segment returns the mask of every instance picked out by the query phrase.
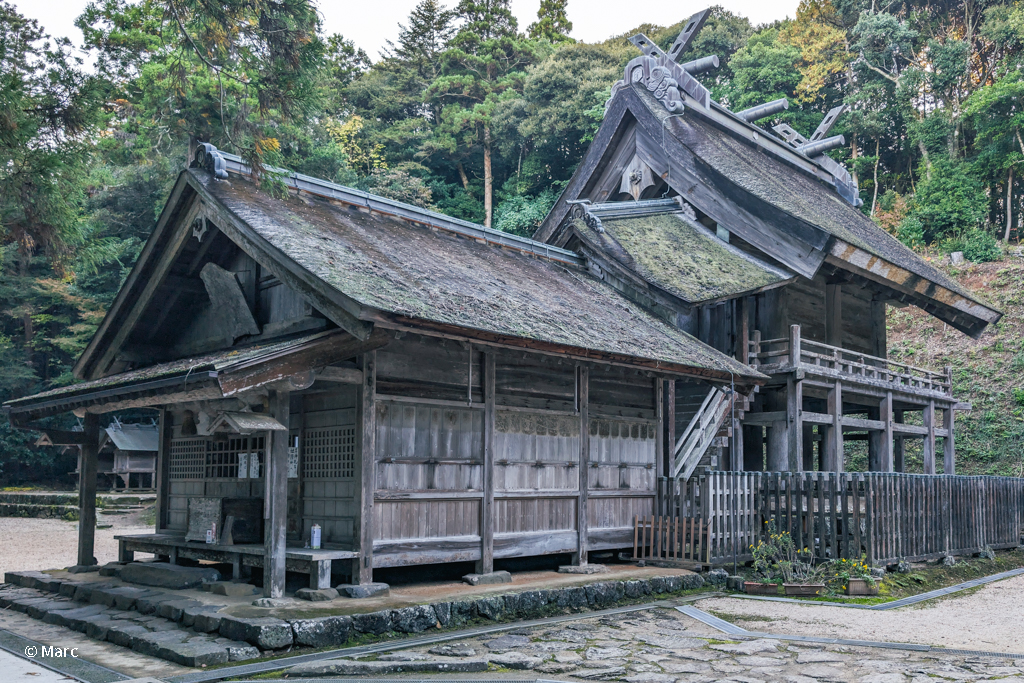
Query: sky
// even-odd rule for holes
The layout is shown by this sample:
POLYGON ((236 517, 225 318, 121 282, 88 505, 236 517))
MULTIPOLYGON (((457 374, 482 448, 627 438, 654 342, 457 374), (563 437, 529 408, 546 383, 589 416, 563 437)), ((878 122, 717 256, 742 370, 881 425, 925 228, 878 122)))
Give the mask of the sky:
MULTIPOLYGON (((624 3, 620 0, 569 0, 566 13, 573 24, 572 37, 585 42, 596 42, 624 32, 643 23, 670 25, 682 20, 710 4, 719 4, 734 13, 748 17, 755 25, 794 15, 799 0, 705 0, 699 4, 666 0, 643 0, 624 3)), ((397 37, 397 23, 404 22, 419 0, 381 0, 356 2, 352 0, 315 0, 323 17, 325 34, 339 33, 361 46, 375 62, 386 41, 397 37)), ((82 34, 74 25, 75 19, 82 11, 89 0, 12 0, 15 7, 24 15, 37 20, 50 35, 68 37, 77 45, 81 44, 82 34)), ((522 30, 534 21, 541 0, 512 0, 513 11, 522 30)), ((449 0, 445 4, 454 5, 458 0, 449 0)))

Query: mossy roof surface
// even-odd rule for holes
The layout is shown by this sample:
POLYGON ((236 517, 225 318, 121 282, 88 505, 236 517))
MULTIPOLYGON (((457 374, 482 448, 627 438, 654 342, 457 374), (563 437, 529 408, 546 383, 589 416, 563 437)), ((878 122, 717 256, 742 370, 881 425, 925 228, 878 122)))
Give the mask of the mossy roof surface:
MULTIPOLYGON (((934 283, 987 306, 977 296, 931 265, 894 237, 885 231, 822 182, 794 168, 772 154, 757 149, 713 125, 696 114, 688 113, 672 119, 679 124, 677 138, 707 165, 752 195, 809 224, 934 283)), ((643 88, 634 88, 651 112, 664 123, 670 113, 643 88)))
POLYGON ((367 309, 518 338, 749 377, 761 375, 647 312, 584 271, 541 258, 442 231, 434 231, 391 217, 363 212, 309 196, 273 198, 249 182, 233 176, 229 181, 212 181, 205 171, 187 170, 219 203, 272 245, 322 282, 367 309))
MULTIPOLYGON (((628 258, 627 266, 648 281, 692 304, 739 294, 772 285, 794 277, 791 273, 758 260, 727 244, 707 229, 678 212, 601 220, 605 231, 620 244, 628 258)), ((577 229, 588 231, 592 239, 598 235, 581 220, 577 220, 577 229)))
POLYGON ((183 382, 189 377, 206 371, 217 371, 242 362, 257 360, 263 356, 276 354, 321 336, 323 332, 288 340, 230 349, 168 362, 84 382, 68 385, 3 403, 15 407, 24 404, 62 396, 70 396, 181 376, 183 382))

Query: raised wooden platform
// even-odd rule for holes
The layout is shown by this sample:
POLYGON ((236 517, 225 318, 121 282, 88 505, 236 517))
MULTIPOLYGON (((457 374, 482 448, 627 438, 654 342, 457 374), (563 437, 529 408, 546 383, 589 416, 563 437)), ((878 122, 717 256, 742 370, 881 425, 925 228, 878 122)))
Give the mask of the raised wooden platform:
MULTIPOLYGON (((119 544, 119 561, 129 562, 134 559, 134 552, 145 552, 168 556, 171 563, 175 563, 180 558, 232 563, 234 579, 241 578, 242 567, 264 567, 265 546, 256 544, 220 545, 185 540, 183 536, 163 534, 114 536, 119 544)), ((286 570, 307 573, 310 577, 310 587, 318 589, 330 587, 332 564, 334 560, 354 560, 359 555, 351 550, 317 549, 290 547, 286 549, 286 570)))

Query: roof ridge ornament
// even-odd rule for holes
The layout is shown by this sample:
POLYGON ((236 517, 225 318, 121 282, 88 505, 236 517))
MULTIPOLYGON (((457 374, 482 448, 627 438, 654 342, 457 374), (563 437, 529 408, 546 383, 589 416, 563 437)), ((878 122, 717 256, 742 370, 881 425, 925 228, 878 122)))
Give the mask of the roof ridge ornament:
POLYGON ((217 179, 224 180, 228 178, 228 174, 225 159, 217 148, 213 145, 209 143, 198 143, 196 149, 190 168, 202 168, 206 170, 217 179))

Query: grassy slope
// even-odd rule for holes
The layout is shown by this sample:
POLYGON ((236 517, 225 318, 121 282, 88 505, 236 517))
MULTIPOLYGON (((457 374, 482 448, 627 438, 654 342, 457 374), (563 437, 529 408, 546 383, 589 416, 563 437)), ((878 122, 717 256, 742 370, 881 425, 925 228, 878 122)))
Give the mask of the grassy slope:
MULTIPOLYGON (((959 399, 974 404, 971 413, 958 412, 956 424, 957 474, 1024 475, 1024 258, 1009 256, 999 262, 954 267, 942 264, 937 256, 930 260, 1005 314, 997 325, 989 327, 979 339, 974 340, 914 307, 900 309, 890 308, 888 318, 889 354, 892 359, 920 366, 938 369, 949 364, 953 369, 954 392, 959 399)), ((908 471, 920 471, 920 440, 909 440, 907 444, 908 471)), ((941 469, 941 451, 938 460, 941 469)))

